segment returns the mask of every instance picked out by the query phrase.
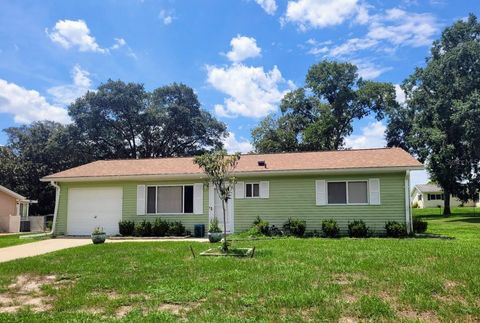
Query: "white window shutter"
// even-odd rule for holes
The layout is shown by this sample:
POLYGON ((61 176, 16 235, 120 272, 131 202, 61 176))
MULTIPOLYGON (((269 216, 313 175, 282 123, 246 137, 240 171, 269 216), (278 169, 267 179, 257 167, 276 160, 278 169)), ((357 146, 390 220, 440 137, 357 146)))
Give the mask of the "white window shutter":
POLYGON ((326 199, 326 181, 324 180, 317 180, 315 181, 316 191, 316 205, 325 205, 327 204, 326 199))
POLYGON ((244 182, 237 182, 235 185, 235 198, 238 199, 243 199, 245 197, 244 188, 244 182))
POLYGON ((261 181, 259 186, 260 192, 260 198, 269 198, 269 181, 261 181))
POLYGON ((144 185, 137 185, 137 215, 145 215, 146 201, 146 186, 144 185))
POLYGON ((193 208, 194 214, 203 214, 203 183, 195 183, 194 186, 194 204, 193 208))
POLYGON ((369 178, 369 201, 371 205, 379 205, 381 204, 380 197, 380 180, 375 178, 371 178, 370 180, 369 178))

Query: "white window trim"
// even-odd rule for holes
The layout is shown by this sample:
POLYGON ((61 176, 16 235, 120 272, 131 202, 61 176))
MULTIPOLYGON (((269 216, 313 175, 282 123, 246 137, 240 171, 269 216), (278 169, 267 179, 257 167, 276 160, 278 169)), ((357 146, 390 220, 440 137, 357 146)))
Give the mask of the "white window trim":
POLYGON ((259 199, 261 198, 260 189, 260 182, 245 182, 244 185, 244 194, 246 199, 259 199), (253 184, 257 184, 259 188, 259 194, 258 196, 254 196, 248 197, 247 195, 247 191, 246 186, 250 184, 252 185, 252 196, 253 194, 253 184))
POLYGON ((326 181, 326 185, 325 189, 326 193, 326 205, 339 206, 351 205, 355 206, 370 205, 369 194, 369 180, 367 179, 365 180, 338 180, 326 181), (348 183, 350 182, 365 182, 367 186, 367 202, 365 203, 351 203, 347 200, 349 200, 348 189, 348 183), (346 183, 346 203, 329 203, 328 198, 328 184, 330 183, 346 183))
MULTIPOLYGON (((185 186, 194 186, 194 184, 160 184, 158 185, 146 185, 145 196, 145 214, 146 216, 167 215, 195 215, 195 213, 194 212, 190 213, 185 213, 184 210, 185 186), (148 188, 150 187, 182 187, 182 212, 180 213, 148 213, 148 188)), ((156 212, 158 210, 158 206, 157 189, 155 191, 155 208, 156 212)))

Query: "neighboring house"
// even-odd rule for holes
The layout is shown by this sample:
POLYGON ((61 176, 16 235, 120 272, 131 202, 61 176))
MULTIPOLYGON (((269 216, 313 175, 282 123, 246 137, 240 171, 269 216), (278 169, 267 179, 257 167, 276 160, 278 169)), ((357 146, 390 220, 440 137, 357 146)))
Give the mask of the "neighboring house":
POLYGON ((21 218, 25 218, 28 217, 29 209, 29 200, 25 197, 19 194, 12 191, 5 187, 0 185, 0 232, 20 232, 20 228, 21 218))
MULTIPOLYGON (((418 184, 412 189, 411 195, 412 205, 421 208, 433 208, 441 206, 442 208, 444 205, 444 194, 442 188, 435 184, 418 184)), ((480 202, 469 201, 465 203, 459 199, 451 195, 450 202, 451 207, 465 206, 469 206, 471 207, 476 205, 480 207, 480 202)))
MULTIPOLYGON (((335 218, 345 233, 349 221, 362 219, 375 231, 382 232, 387 221, 397 221, 411 226, 409 175, 410 170, 421 170, 424 166, 402 149, 394 148, 339 151, 242 155, 235 172, 237 181, 232 198, 227 206, 227 231, 239 232, 249 229, 257 216, 277 226, 281 226, 290 217, 297 217, 307 221, 307 230, 321 230, 321 220, 335 218)), ((95 227, 100 226, 110 235, 118 234, 118 221, 123 220, 141 221, 162 218, 171 221, 180 221, 192 232, 195 224, 206 224, 214 217, 222 218, 220 201, 212 185, 207 185, 204 173, 193 162, 193 158, 161 158, 155 159, 98 161, 44 177, 42 181, 52 183, 57 189, 55 220, 55 233, 69 235, 89 235, 95 227)))

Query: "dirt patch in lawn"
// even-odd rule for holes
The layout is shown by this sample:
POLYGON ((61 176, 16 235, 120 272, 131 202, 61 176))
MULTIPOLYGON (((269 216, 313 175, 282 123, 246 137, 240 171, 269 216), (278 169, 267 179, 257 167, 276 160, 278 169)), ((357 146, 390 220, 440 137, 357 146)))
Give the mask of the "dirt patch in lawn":
POLYGON ((175 315, 184 315, 191 311, 192 310, 198 307, 203 303, 199 301, 200 302, 179 303, 165 303, 158 306, 157 309, 159 311, 169 312, 175 315))
POLYGON ((29 307, 34 312, 42 312, 52 309, 53 298, 47 295, 42 291, 42 287, 46 285, 54 286, 56 288, 71 281, 65 279, 57 280, 57 277, 53 275, 38 276, 28 275, 19 275, 13 283, 8 286, 8 290, 0 295, 0 313, 15 313, 23 307, 29 307))
POLYGON ((429 311, 425 312, 418 312, 414 310, 410 309, 403 309, 405 310, 397 311, 397 315, 402 319, 419 321, 428 322, 440 322, 439 318, 437 316, 434 312, 429 311))
POLYGON ((333 282, 334 283, 338 285, 349 285, 354 283, 357 281, 366 279, 366 277, 360 274, 339 274, 334 277, 333 282))

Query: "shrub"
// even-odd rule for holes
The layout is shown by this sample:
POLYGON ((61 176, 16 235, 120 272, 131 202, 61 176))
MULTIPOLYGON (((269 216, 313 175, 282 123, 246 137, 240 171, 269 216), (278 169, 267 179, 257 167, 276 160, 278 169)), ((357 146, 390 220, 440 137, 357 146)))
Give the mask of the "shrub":
POLYGON ((348 232, 350 237, 354 237, 359 238, 364 237, 368 237, 369 233, 369 229, 363 220, 356 220, 348 224, 348 232))
POLYGON ((219 222, 217 218, 215 217, 209 222, 208 232, 213 233, 221 233, 222 231, 219 226, 219 222))
POLYGON ((139 222, 135 224, 135 228, 134 233, 135 236, 143 237, 147 236, 151 236, 152 225, 149 221, 145 220, 141 221, 143 222, 139 222))
POLYGON ((135 222, 133 221, 124 220, 119 222, 119 233, 123 236, 131 236, 134 234, 135 226, 135 222))
POLYGON ((257 217, 253 223, 253 227, 256 227, 261 234, 264 235, 268 236, 270 235, 270 231, 269 222, 266 221, 261 219, 258 215, 257 217))
POLYGON ((269 228, 269 232, 271 236, 282 236, 283 234, 283 233, 279 228, 274 225, 273 225, 269 228))
POLYGON ((413 219, 413 229, 415 233, 423 233, 427 230, 428 224, 426 221, 423 221, 419 219, 413 219))
POLYGON ((169 223, 169 227, 168 234, 174 236, 181 236, 185 235, 185 228, 183 224, 179 221, 177 221, 169 223))
POLYGON ((158 218, 156 218, 152 226, 152 235, 158 237, 162 237, 166 235, 169 229, 169 223, 165 220, 158 218))
POLYGON ((407 230, 405 224, 400 223, 395 221, 390 221, 385 224, 386 234, 387 236, 392 237, 402 237, 407 235, 407 230))
POLYGON ((301 237, 305 235, 304 234, 306 229, 306 221, 298 219, 299 218, 289 218, 285 224, 283 226, 284 230, 287 235, 293 235, 297 237, 301 237))
POLYGON ((330 220, 323 220, 322 223, 322 230, 325 236, 328 237, 334 238, 339 236, 340 229, 338 224, 337 224, 336 220, 332 219, 328 219, 330 220))

